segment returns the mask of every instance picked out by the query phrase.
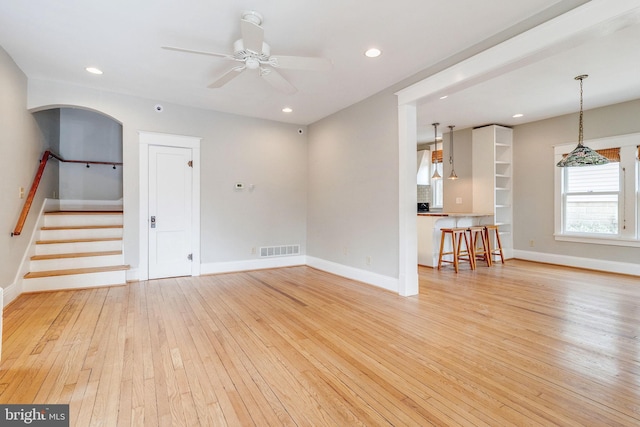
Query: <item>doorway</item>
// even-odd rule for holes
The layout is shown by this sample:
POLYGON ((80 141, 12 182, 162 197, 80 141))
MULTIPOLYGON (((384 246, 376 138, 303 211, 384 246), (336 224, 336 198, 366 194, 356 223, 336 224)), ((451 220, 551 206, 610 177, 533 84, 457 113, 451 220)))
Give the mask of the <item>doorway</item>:
POLYGON ((199 168, 200 138, 147 132, 140 132, 140 270, 139 275, 142 280, 181 276, 196 276, 200 274, 200 191, 199 168))

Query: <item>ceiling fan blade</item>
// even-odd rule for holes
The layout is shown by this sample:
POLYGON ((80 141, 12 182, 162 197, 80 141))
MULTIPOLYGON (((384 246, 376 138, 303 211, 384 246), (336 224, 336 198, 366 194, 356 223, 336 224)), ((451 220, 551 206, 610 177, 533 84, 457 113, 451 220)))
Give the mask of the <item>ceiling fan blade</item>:
POLYGON ((241 29, 242 37, 244 48, 251 51, 259 54, 262 53, 264 37, 264 32, 263 28, 256 24, 245 19, 241 19, 241 29))
POLYGON ((311 57, 285 56, 273 56, 269 58, 269 63, 274 67, 286 69, 314 70, 319 71, 324 71, 332 68, 332 64, 330 60, 325 58, 311 57))
POLYGON ((274 87, 280 91, 289 94, 293 94, 297 92, 297 88, 296 88, 290 83, 280 74, 274 69, 262 68, 260 70, 260 75, 268 82, 274 87))
POLYGON ((201 51, 174 47, 168 46, 162 46, 162 49, 175 51, 180 52, 197 54, 209 56, 229 58, 230 59, 234 59, 232 55, 219 53, 201 51))
POLYGON ((231 69, 224 74, 208 86, 208 88, 219 88, 221 87, 239 75, 247 67, 243 66, 239 66, 231 69))

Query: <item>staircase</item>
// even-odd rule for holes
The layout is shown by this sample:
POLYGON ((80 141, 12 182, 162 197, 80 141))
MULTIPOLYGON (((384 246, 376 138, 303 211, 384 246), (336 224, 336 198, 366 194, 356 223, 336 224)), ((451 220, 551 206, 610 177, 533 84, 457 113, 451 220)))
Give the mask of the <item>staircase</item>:
POLYGON ((39 232, 39 238, 35 243, 35 255, 31 257, 29 273, 24 276, 23 285, 23 292, 33 292, 66 289, 73 289, 126 284, 126 271, 129 267, 124 262, 122 237, 123 233, 123 211, 61 211, 44 213, 44 225, 39 232))

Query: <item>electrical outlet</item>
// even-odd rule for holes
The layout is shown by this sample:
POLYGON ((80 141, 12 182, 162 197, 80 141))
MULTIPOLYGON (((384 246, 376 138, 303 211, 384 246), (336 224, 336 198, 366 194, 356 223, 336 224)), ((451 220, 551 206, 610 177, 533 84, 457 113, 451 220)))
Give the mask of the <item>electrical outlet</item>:
POLYGON ((347 256, 348 254, 348 248, 349 247, 345 246, 343 248, 343 255, 347 256))
POLYGON ((532 238, 529 242, 529 246, 532 247, 534 247, 535 242, 534 241, 532 238))
POLYGON ((462 204, 462 199, 461 197, 457 197, 456 200, 456 204, 462 204))
POLYGON ((255 255, 257 251, 256 247, 252 247, 251 250, 251 254, 254 255, 255 255))
POLYGON ((372 262, 371 256, 367 256, 366 259, 366 265, 370 266, 371 264, 371 260, 372 262))
POLYGON ((20 199, 23 199, 25 195, 25 192, 24 187, 19 187, 19 190, 18 195, 20 199))

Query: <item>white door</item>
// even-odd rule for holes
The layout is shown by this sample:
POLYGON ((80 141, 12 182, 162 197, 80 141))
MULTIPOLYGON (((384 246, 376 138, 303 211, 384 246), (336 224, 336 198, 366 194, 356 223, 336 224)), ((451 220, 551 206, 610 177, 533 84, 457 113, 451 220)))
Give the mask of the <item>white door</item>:
POLYGON ((191 148, 186 148, 149 145, 149 194, 148 198, 149 226, 149 270, 149 279, 192 275, 192 187, 193 183, 192 152, 191 148))

